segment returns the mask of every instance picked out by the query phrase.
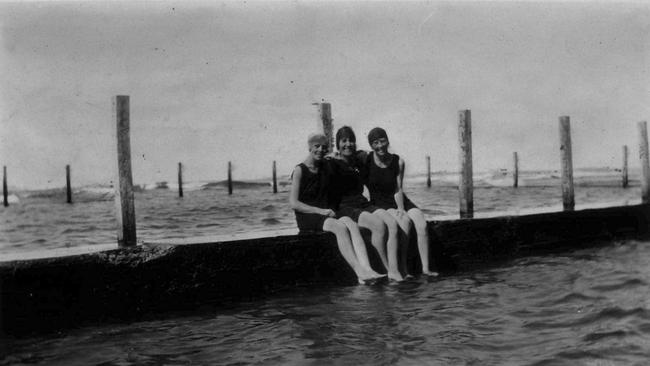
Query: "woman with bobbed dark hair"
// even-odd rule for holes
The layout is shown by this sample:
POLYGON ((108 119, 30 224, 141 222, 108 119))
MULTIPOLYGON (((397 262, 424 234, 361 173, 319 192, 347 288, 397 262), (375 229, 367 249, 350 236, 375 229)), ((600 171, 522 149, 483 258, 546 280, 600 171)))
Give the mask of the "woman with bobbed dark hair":
POLYGON ((333 160, 334 164, 334 179, 332 183, 334 200, 337 208, 335 216, 340 217, 348 216, 357 223, 359 227, 369 229, 371 233, 371 243, 376 249, 382 261, 388 272, 389 279, 397 281, 404 281, 403 273, 405 261, 399 261, 399 227, 397 221, 385 210, 371 204, 363 195, 363 183, 360 171, 362 168, 361 164, 364 159, 364 152, 357 152, 356 145, 356 138, 353 130, 348 126, 343 126, 336 132, 336 145, 338 152, 333 160))
POLYGON ((430 270, 429 259, 429 237, 427 227, 427 222, 422 211, 403 193, 403 182, 405 167, 405 162, 401 157, 388 151, 389 143, 387 133, 383 128, 375 127, 368 134, 368 141, 372 150, 366 157, 364 177, 370 196, 371 203, 388 211, 397 221, 408 236, 412 222, 415 227, 419 253, 421 260, 423 274, 430 276, 437 276, 436 272, 430 270))

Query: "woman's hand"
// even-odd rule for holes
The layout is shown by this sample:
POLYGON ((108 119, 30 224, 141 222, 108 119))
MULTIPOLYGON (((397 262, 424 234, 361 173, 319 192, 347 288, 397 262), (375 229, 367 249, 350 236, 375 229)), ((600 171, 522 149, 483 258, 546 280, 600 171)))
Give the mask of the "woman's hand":
POLYGON ((322 211, 322 215, 329 217, 334 217, 336 216, 335 212, 331 209, 323 209, 322 211))

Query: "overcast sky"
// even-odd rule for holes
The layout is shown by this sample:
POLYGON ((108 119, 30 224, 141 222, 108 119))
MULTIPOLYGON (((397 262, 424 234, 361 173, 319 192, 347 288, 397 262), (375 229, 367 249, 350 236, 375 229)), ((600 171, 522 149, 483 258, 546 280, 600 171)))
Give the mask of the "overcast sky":
POLYGON ((637 121, 649 119, 650 3, 592 2, 497 3, 485 2, 442 3, 352 2, 147 2, 134 4, 118 2, 28 3, 0 4, 1 47, 0 100, 0 163, 7 166, 10 185, 21 187, 64 186, 66 163, 72 166, 73 184, 109 183, 115 175, 116 158, 111 98, 115 95, 131 96, 131 140, 134 183, 175 180, 177 162, 186 164, 185 181, 225 179, 228 160, 233 162, 235 180, 269 177, 273 160, 277 160, 279 174, 287 174, 307 155, 306 136, 317 128, 315 101, 331 102, 335 128, 350 124, 357 133, 359 147, 367 149, 366 133, 376 125, 387 129, 393 151, 406 158, 407 174, 425 172, 425 155, 431 155, 432 170, 458 170, 457 113, 462 109, 472 110, 474 171, 512 167, 512 151, 519 152, 521 169, 557 169, 560 163, 558 116, 571 116, 574 167, 621 166, 623 145, 630 145, 632 167, 637 166, 637 121))

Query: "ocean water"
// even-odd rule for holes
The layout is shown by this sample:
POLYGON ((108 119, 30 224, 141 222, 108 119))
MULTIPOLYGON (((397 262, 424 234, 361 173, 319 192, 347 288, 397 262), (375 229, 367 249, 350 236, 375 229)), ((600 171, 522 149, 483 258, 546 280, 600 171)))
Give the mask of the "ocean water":
MULTIPOLYGON (((224 182, 213 182, 188 184, 184 191, 184 197, 180 198, 176 187, 167 183, 168 189, 143 189, 135 192, 136 230, 139 241, 158 241, 168 239, 211 237, 216 235, 262 233, 293 229, 297 232, 293 211, 288 207, 288 192, 290 187, 284 178, 277 194, 273 194, 269 182, 236 182, 231 196, 224 182)), ((111 187, 83 187, 73 189, 73 204, 67 204, 64 188, 36 191, 19 191, 11 194, 13 203, 0 209, 0 260, 10 255, 52 249, 105 244, 116 244, 117 232, 116 208, 111 187)), ((559 177, 554 172, 533 172, 520 175, 520 188, 512 188, 512 177, 497 172, 475 177, 474 205, 476 217, 505 214, 517 215, 534 212, 561 210, 561 191, 559 177)), ((430 221, 458 218, 459 205, 456 174, 439 174, 433 176, 430 189, 426 184, 426 178, 422 176, 408 177, 405 182, 405 190, 412 201, 418 205, 430 221)), ((632 177, 629 189, 621 188, 619 172, 611 171, 587 172, 575 176, 575 201, 578 209, 595 205, 623 205, 639 203, 641 194, 638 180, 632 177)))
MULTIPOLYGON (((647 365, 650 353, 650 242, 630 240, 599 243, 594 248, 566 253, 518 259, 497 268, 430 279, 418 278, 401 284, 383 283, 372 286, 350 286, 327 288, 297 288, 259 300, 165 316, 157 320, 91 326, 23 338, 0 337, 0 365, 427 365, 647 365)), ((137 231, 141 241, 295 229, 293 213, 288 208, 288 186, 282 185, 276 195, 266 183, 236 184, 232 196, 222 183, 214 183, 187 190, 181 199, 174 189, 146 189, 136 193, 137 231)), ((89 187, 76 190, 73 205, 66 204, 63 190, 15 192, 18 201, 2 209, 0 258, 43 249, 115 243, 115 207, 110 189, 89 187)), ((532 174, 515 189, 509 176, 494 174, 479 179, 474 194, 476 217, 559 210, 561 206, 561 191, 555 174, 532 174)), ((576 208, 640 203, 640 188, 636 179, 628 189, 621 188, 617 173, 576 176, 576 208)), ((410 177, 405 184, 409 197, 421 207, 429 219, 444 220, 458 217, 458 192, 451 177, 437 177, 429 189, 423 177, 410 177)))
POLYGON ((0 339, 0 365, 366 365, 647 365, 650 355, 650 242, 626 241, 569 253, 519 259, 502 267, 429 280, 421 278, 406 283, 328 288, 296 288, 264 300, 235 304, 228 308, 211 309, 157 320, 79 328, 54 334, 17 339, 0 339))

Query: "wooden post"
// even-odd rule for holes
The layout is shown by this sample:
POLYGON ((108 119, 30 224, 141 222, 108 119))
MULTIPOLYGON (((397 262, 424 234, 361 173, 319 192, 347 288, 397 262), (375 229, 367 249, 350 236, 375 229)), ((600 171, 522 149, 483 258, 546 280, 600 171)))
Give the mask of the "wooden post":
POLYGON ((513 187, 516 188, 518 187, 518 170, 519 172, 518 165, 518 156, 517 152, 513 152, 513 162, 514 166, 513 175, 513 187))
POLYGON ((232 183, 232 176, 231 172, 232 168, 230 160, 228 163, 228 194, 231 195, 233 190, 232 183))
POLYGON ((7 207, 8 205, 8 198, 7 179, 7 170, 6 166, 3 166, 3 203, 4 207, 7 207))
POLYGON ((638 123, 639 137, 639 155, 641 162, 641 166, 642 174, 641 178, 642 198, 642 202, 646 203, 650 202, 650 169, 649 165, 648 144, 647 125, 646 121, 642 121, 638 123))
POLYGON ((113 99, 114 110, 117 126, 118 175, 115 198, 117 209, 118 231, 118 246, 123 247, 136 246, 136 237, 135 212, 131 165, 130 142, 130 121, 129 96, 118 96, 113 99))
POLYGON ((333 152, 333 140, 334 142, 333 133, 333 124, 331 116, 331 107, 330 103, 315 103, 318 107, 318 122, 317 131, 322 131, 328 139, 329 144, 328 148, 328 152, 333 152))
POLYGON ((459 134, 460 156, 460 171, 459 190, 460 212, 460 218, 473 218, 473 180, 472 157, 471 128, 471 110, 461 110, 459 113, 459 134))
POLYGON ((66 165, 66 187, 67 199, 67 203, 72 203, 72 199, 71 180, 70 169, 70 165, 66 165))
POLYGON ((182 165, 180 161, 178 164, 178 175, 179 197, 183 197, 183 188, 182 169, 182 165))
POLYGON ((623 156, 622 177, 622 187, 624 188, 628 188, 628 183, 629 185, 628 178, 628 146, 624 144, 623 149, 623 156))
POLYGON ((570 129, 570 120, 569 116, 562 116, 559 118, 560 136, 561 168, 562 190, 563 207, 565 211, 573 211, 575 206, 572 163, 572 151, 570 129))
POLYGON ((431 187, 431 171, 430 156, 426 156, 427 166, 427 187, 431 187))
POLYGON ((272 170, 273 189, 273 193, 277 193, 278 192, 277 185, 276 166, 276 161, 273 161, 272 170))

